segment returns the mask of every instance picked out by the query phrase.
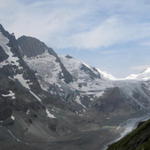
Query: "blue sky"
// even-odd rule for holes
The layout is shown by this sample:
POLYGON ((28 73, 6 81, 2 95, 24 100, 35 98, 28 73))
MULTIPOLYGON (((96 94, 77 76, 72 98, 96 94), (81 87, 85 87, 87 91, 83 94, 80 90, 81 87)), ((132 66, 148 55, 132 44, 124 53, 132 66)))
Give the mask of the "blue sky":
POLYGON ((124 77, 132 73, 140 72, 150 66, 150 0, 77 0, 0 0, 0 19, 2 24, 11 32, 15 32, 16 36, 27 35, 34 36, 45 42, 48 45, 60 54, 69 54, 77 58, 82 60, 91 65, 99 68, 117 77, 124 77))

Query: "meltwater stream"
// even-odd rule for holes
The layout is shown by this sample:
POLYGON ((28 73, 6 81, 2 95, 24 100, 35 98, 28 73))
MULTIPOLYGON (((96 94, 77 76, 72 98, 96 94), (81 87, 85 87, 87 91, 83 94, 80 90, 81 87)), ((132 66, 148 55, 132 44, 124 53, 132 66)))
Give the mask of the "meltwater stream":
POLYGON ((126 121, 120 124, 117 129, 120 133, 120 136, 116 139, 111 142, 108 143, 103 150, 105 150, 109 147, 107 146, 110 145, 118 141, 128 134, 129 133, 134 129, 136 128, 139 122, 148 120, 149 118, 150 120, 150 114, 148 114, 144 115, 144 116, 131 119, 129 119, 126 121))

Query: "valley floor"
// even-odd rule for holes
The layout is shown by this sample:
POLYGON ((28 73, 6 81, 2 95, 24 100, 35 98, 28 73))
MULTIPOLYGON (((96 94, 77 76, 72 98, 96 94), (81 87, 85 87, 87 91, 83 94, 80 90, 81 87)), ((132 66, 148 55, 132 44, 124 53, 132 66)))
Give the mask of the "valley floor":
POLYGON ((61 150, 59 149, 64 150, 102 150, 107 143, 111 141, 118 136, 114 133, 113 132, 108 130, 109 129, 101 129, 103 130, 98 130, 94 131, 84 132, 80 134, 73 137, 68 137, 65 139, 61 139, 58 141, 48 142, 44 142, 38 141, 34 143, 32 142, 33 143, 28 142, 28 143, 14 141, 12 140, 0 141, 0 146, 1 144, 0 150, 9 150, 7 149, 16 150, 22 150, 26 149, 31 150, 61 150))

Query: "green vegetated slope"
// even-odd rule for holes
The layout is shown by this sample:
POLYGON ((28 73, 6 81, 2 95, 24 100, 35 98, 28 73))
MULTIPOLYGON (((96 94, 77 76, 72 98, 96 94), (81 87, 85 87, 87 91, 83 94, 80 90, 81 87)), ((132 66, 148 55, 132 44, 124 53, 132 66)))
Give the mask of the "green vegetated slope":
POLYGON ((129 134, 119 141, 111 145, 108 149, 109 150, 150 150, 150 120, 147 121, 143 123, 140 123, 138 127, 129 134))

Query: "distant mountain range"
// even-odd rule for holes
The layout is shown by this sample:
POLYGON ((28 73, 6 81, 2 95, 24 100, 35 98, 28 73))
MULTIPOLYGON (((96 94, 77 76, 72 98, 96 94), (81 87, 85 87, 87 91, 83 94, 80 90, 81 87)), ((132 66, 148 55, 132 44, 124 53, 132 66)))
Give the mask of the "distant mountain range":
POLYGON ((52 49, 36 38, 25 36, 16 39, 14 35, 9 33, 0 25, 0 109, 0 148, 3 150, 36 150, 45 150, 49 149, 56 150, 101 150, 111 141, 120 136, 120 134, 124 129, 120 124, 125 121, 143 116, 150 112, 150 69, 145 70, 144 72, 136 75, 132 75, 124 79, 116 79, 111 75, 89 65, 68 55, 64 56, 60 56, 52 49))

